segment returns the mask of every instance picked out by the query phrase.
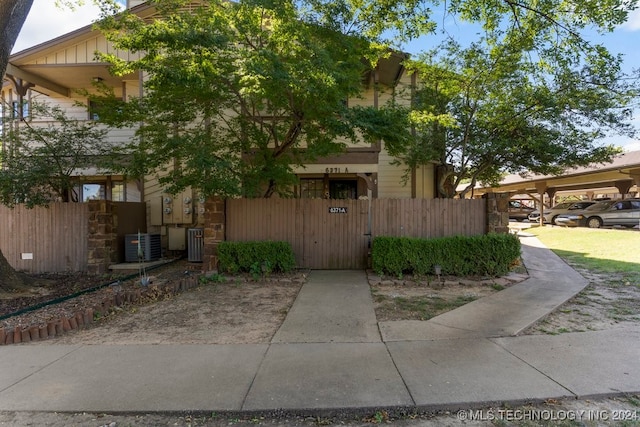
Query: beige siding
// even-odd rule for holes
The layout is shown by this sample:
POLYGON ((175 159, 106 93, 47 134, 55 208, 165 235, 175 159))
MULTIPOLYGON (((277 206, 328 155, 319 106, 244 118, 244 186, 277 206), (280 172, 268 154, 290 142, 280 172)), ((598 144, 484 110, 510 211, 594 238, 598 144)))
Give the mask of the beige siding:
POLYGON ((415 172, 416 180, 416 198, 430 199, 436 197, 434 177, 435 170, 435 166, 432 164, 419 167, 415 172))
POLYGON ((395 100, 398 104, 408 106, 411 104, 412 90, 412 80, 411 75, 404 71, 395 89, 395 100))
POLYGON ((403 167, 390 164, 396 159, 389 155, 383 146, 383 148, 379 155, 378 176, 378 198, 408 198, 412 197, 410 180, 405 184, 403 181, 403 175, 405 171, 403 167))
POLYGON ((85 40, 69 46, 61 46, 59 50, 54 51, 25 63, 25 65, 64 65, 75 64, 96 63, 96 52, 111 54, 115 54, 119 57, 128 60, 135 60, 140 58, 140 54, 116 50, 111 43, 106 40, 105 37, 97 32, 94 32, 85 40))
MULTIPOLYGON (((88 109, 86 106, 86 99, 78 96, 71 98, 47 96, 34 92, 31 98, 31 102, 35 102, 47 105, 53 107, 57 106, 62 109, 69 118, 73 120, 85 121, 88 120, 88 109)), ((135 128, 125 128, 123 129, 113 128, 108 131, 106 138, 106 142, 114 144, 120 144, 130 141, 135 135, 135 128)), ((43 117, 38 117, 31 120, 30 124, 34 126, 46 126, 53 122, 49 118, 43 117)))

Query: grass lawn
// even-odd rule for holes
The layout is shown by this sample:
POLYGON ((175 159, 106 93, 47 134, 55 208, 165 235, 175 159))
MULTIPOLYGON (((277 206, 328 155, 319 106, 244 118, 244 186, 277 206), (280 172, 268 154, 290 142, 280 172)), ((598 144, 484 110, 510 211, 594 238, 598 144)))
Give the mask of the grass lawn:
POLYGON ((537 236, 542 243, 568 262, 586 268, 595 272, 620 274, 624 282, 640 286, 640 232, 628 230, 551 227, 532 227, 526 231, 537 236))

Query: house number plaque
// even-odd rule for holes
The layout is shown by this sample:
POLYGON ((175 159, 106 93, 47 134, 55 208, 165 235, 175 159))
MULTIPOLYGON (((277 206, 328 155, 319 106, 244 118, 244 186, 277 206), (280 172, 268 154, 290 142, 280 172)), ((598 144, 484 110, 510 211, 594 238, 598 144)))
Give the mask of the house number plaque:
POLYGON ((325 173, 329 174, 332 173, 349 173, 348 168, 333 167, 329 167, 325 169, 325 173))
POLYGON ((329 207, 329 213, 342 213, 346 214, 347 212, 347 207, 329 207))

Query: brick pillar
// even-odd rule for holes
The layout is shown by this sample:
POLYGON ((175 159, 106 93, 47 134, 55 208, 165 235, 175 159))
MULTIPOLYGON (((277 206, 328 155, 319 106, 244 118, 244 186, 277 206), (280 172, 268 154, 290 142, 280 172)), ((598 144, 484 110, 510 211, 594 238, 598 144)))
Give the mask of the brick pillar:
POLYGON ((203 270, 208 271, 217 270, 218 264, 217 248, 219 243, 225 240, 226 214, 225 210, 226 206, 225 200, 217 197, 212 197, 205 202, 204 223, 203 262, 203 270))
POLYGON ((88 226, 88 272, 91 274, 103 274, 107 272, 110 265, 117 262, 118 251, 117 250, 117 217, 113 203, 105 200, 93 200, 88 202, 89 211, 88 226))
POLYGON ((496 233, 509 233, 509 217, 508 210, 510 194, 508 193, 487 193, 482 196, 486 201, 486 217, 487 225, 486 229, 487 233, 495 232, 496 233))

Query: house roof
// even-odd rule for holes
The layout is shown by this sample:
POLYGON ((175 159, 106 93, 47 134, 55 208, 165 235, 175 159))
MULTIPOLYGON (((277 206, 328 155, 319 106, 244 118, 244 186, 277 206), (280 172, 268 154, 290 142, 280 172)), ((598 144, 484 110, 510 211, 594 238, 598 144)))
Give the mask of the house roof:
MULTIPOLYGON (((29 82, 33 90, 47 94, 55 93, 69 97, 74 89, 90 87, 92 79, 99 78, 106 81, 115 86, 123 80, 136 78, 136 76, 114 77, 108 71, 109 65, 96 60, 94 54, 100 44, 109 47, 101 33, 94 28, 93 24, 89 24, 78 29, 15 53, 10 56, 3 85, 12 84, 16 86, 18 80, 29 82)), ((143 4, 130 9, 134 12, 142 16, 152 14, 154 10, 150 5, 143 4)))

